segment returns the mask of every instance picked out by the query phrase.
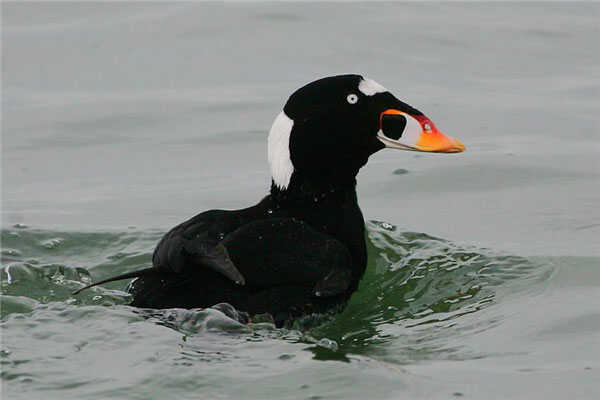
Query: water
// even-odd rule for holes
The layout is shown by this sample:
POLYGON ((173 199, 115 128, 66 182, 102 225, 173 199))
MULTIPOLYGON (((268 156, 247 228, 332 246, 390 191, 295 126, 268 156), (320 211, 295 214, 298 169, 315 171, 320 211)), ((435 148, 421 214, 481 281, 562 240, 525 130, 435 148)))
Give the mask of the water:
POLYGON ((0 360, 3 398, 103 399, 108 398, 341 398, 597 398, 600 394, 600 250, 598 102, 600 92, 598 4, 383 4, 156 3, 86 4, 3 4, 2 205, 2 292, 0 360), (241 325, 214 309, 153 312, 129 308, 125 282, 109 283, 72 298, 71 291, 91 281, 149 266, 153 247, 165 230, 199 211, 211 208, 238 208, 257 202, 270 183, 266 163, 266 132, 291 90, 318 77, 350 71, 370 76, 431 117, 438 127, 466 143, 468 151, 459 155, 430 155, 388 151, 375 155, 359 176, 359 200, 368 222, 369 267, 359 289, 343 313, 297 324, 290 330, 275 329, 269 322, 241 325))

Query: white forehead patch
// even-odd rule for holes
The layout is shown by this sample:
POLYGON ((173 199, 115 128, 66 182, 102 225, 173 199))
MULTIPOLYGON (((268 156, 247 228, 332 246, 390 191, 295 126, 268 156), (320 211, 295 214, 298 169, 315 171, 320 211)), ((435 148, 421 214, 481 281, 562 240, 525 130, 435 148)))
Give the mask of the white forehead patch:
POLYGON ((293 126, 293 121, 282 111, 275 119, 269 133, 268 140, 268 157, 272 178, 274 182, 279 188, 284 189, 288 187, 294 168, 290 156, 289 144, 291 131, 293 126))
POLYGON ((364 94, 368 96, 371 96, 376 94, 379 93, 387 92, 387 89, 386 89, 381 85, 373 80, 369 79, 362 79, 360 83, 359 84, 359 90, 364 94))

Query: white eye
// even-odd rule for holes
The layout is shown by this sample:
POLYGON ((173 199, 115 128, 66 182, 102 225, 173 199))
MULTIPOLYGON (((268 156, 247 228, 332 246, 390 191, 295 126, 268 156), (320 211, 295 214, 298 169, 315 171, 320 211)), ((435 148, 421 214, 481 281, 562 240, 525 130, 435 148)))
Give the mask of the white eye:
POLYGON ((358 96, 355 94, 350 94, 347 96, 347 100, 349 104, 356 104, 358 101, 358 96))

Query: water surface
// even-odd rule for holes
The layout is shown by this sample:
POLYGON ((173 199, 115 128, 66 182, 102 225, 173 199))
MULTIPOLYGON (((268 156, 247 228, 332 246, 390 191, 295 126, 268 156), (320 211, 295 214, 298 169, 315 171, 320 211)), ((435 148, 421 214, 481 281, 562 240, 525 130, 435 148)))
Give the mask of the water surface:
POLYGON ((201 4, 197 3, 2 3, 2 295, 0 359, 3 397, 14 399, 279 398, 336 399, 397 398, 596 398, 600 396, 600 230, 599 149, 600 48, 599 6, 593 3, 440 4, 436 3, 201 4), (215 310, 171 310, 157 313, 129 308, 125 282, 110 283, 73 297, 71 291, 91 281, 149 266, 153 246, 167 229, 198 212, 209 208, 240 208, 258 201, 269 186, 265 134, 290 92, 315 78, 339 73, 361 73, 382 83, 400 98, 426 113, 442 130, 463 140, 469 151, 454 156, 387 151, 373 156, 358 178, 359 202, 367 219, 369 264, 366 276, 344 312, 281 331, 266 323, 241 325, 215 310))

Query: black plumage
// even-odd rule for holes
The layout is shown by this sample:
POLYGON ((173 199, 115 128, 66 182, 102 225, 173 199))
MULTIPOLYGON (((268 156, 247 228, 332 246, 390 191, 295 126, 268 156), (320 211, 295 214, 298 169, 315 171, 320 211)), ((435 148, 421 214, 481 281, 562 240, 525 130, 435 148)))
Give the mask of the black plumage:
POLYGON ((130 286, 134 306, 152 308, 182 307, 187 308, 208 307, 218 303, 229 303, 237 309, 253 314, 270 313, 278 324, 295 317, 311 312, 320 312, 345 301, 356 287, 366 265, 366 253, 364 237, 364 222, 356 200, 354 184, 318 192, 303 193, 291 186, 284 197, 277 189, 255 206, 243 210, 229 211, 215 210, 202 213, 174 228, 162 238, 153 255, 153 266, 162 272, 140 277, 130 286), (243 278, 243 285, 207 264, 215 263, 214 253, 217 248, 226 249, 216 257, 216 263, 225 270, 232 263, 243 278))

